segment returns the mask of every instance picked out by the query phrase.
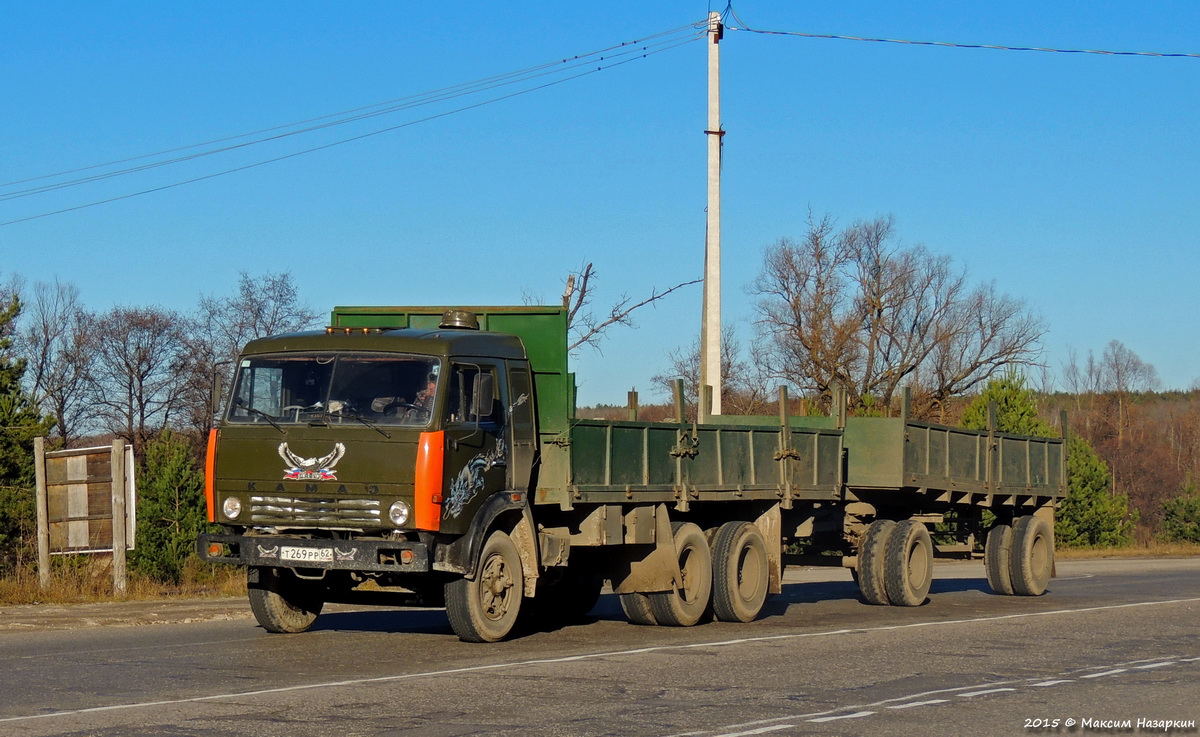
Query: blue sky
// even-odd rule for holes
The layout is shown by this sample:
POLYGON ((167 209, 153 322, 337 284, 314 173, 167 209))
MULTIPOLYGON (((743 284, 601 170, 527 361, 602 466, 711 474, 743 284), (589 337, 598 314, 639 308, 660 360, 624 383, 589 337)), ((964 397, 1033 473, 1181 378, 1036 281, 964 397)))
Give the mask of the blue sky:
MULTIPOLYGON (((724 312, 750 338, 753 300, 747 291, 771 242, 802 234, 807 211, 832 214, 841 224, 892 213, 901 241, 951 255, 974 278, 1026 301, 1048 324, 1045 360, 1057 372, 1069 348, 1086 354, 1117 338, 1157 368, 1166 387, 1186 387, 1200 377, 1196 331, 1200 184, 1197 179, 1200 60, 966 50, 769 36, 734 30, 723 41, 724 200, 724 312)), ((693 43, 546 89, 278 163, 114 203, 0 227, 0 274, 75 282, 93 310, 124 303, 190 310, 200 295, 230 293, 240 272, 292 271, 306 301, 321 311, 336 304, 508 304, 529 292, 556 301, 567 272, 593 260, 600 275, 597 307, 701 276, 705 197, 705 46, 693 43)), ((8 182, 307 119, 574 56, 702 20, 708 2, 444 3, 1 3, 0 181, 8 182)), ((734 10, 752 28, 974 43, 1197 53, 1200 7, 1193 2, 742 2, 734 10)), ((576 362, 582 402, 621 402, 630 386, 647 392, 669 349, 689 344, 699 330, 699 286, 639 314, 639 329, 614 332, 600 355, 586 350, 576 362)), ((403 112, 181 165, 0 203, 2 222, 198 177, 420 118, 446 107, 403 112)))

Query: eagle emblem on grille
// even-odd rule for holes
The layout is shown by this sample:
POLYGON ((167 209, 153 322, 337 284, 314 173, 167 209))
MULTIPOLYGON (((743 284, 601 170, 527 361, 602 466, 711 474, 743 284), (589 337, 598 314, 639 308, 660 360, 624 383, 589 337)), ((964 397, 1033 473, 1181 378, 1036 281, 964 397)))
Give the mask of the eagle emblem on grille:
POLYGON ((345 454, 346 449, 343 443, 336 443, 331 453, 321 457, 304 458, 290 450, 287 443, 283 441, 278 448, 278 453, 288 466, 285 470, 284 478, 291 480, 317 480, 324 481, 337 479, 336 473, 332 470, 345 454))

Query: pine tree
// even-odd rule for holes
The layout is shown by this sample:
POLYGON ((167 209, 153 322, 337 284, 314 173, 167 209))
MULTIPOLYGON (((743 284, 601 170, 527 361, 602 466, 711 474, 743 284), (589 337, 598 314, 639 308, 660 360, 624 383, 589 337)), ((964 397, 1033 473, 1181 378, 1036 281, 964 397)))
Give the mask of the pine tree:
POLYGON ((1180 496, 1162 503, 1163 518, 1161 528, 1161 538, 1169 542, 1181 542, 1200 543, 1200 491, 1194 482, 1186 484, 1180 496))
POLYGON ((206 525, 203 491, 205 480, 185 437, 167 430, 146 445, 144 467, 138 481, 136 544, 131 560, 133 569, 162 582, 176 584, 181 580, 185 562, 193 553, 198 535, 206 525))
MULTIPOLYGON (((1134 519, 1126 495, 1112 493, 1110 470, 1086 440, 1072 436, 1067 443, 1067 469, 1068 495, 1057 510, 1055 532, 1056 544, 1063 547, 1116 547, 1131 544, 1134 519)), ((986 429, 989 403, 996 402, 997 431, 1034 436, 1052 437, 1056 434, 1049 424, 1038 417, 1036 397, 1021 375, 1013 373, 991 380, 980 395, 973 400, 964 413, 962 426, 973 429, 986 429)))
POLYGON ((1131 544, 1136 512, 1130 511, 1127 495, 1112 492, 1112 477, 1108 466, 1085 439, 1075 436, 1068 441, 1068 471, 1069 493, 1059 509, 1056 518, 1056 542, 1063 547, 1119 547, 1131 544))
POLYGON ((12 294, 0 303, 0 574, 6 573, 16 565, 23 551, 32 546, 36 519, 33 456, 33 438, 48 434, 54 423, 51 418, 43 416, 21 384, 26 365, 25 359, 10 355, 12 331, 21 309, 20 299, 12 294))

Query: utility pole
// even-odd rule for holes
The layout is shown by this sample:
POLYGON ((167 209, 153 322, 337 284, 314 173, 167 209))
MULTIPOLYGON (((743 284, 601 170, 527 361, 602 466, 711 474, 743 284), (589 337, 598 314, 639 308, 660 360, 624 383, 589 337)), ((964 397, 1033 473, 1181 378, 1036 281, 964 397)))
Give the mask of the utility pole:
POLYGON ((723 35, 723 26, 719 12, 710 12, 708 20, 708 124, 705 132, 708 143, 708 204, 707 208, 700 374, 698 397, 698 417, 702 422, 708 415, 721 415, 721 318, 720 237, 720 186, 722 141, 724 133, 720 123, 719 43, 723 35), (711 391, 711 407, 708 397, 711 391))

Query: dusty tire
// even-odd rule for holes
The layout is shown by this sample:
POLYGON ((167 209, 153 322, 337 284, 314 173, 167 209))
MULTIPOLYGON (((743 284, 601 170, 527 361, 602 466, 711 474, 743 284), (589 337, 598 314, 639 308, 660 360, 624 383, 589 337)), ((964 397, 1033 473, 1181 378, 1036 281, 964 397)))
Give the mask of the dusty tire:
POLYGON ((629 622, 638 625, 656 625, 657 621, 651 608, 649 597, 645 594, 636 593, 621 594, 619 598, 622 608, 629 622))
POLYGON ((896 525, 887 544, 885 566, 885 588, 890 604, 900 606, 918 606, 924 602, 930 589, 932 580, 933 554, 932 542, 928 530, 923 523, 912 520, 904 520, 896 525))
POLYGON ((869 526, 858 551, 858 569, 857 582, 864 600, 871 605, 888 605, 889 602, 885 588, 885 561, 887 546, 896 525, 892 520, 881 519, 875 521, 869 526))
POLYGON ((297 578, 290 570, 265 567, 259 567, 256 572, 257 582, 251 581, 256 575, 248 569, 248 596, 252 612, 260 626, 270 633, 299 633, 309 629, 320 613, 324 603, 319 594, 318 582, 307 582, 297 578))
POLYGON ((712 603, 716 619, 729 622, 750 622, 758 616, 766 600, 769 586, 770 568, 766 543, 758 527, 748 522, 729 522, 719 528, 714 539, 712 554, 713 582, 712 603))
POLYGON ((1044 593, 1052 575, 1054 560, 1054 544, 1050 526, 1044 520, 1030 515, 1017 518, 1013 525, 1010 573, 1013 591, 1016 595, 1027 596, 1038 596, 1044 593))
POLYGON ((697 525, 690 523, 673 523, 673 538, 683 579, 681 588, 649 594, 650 607, 658 624, 669 626, 692 626, 700 622, 708 611, 712 589, 712 560, 707 538, 697 525))
POLYGON ((512 630, 518 619, 524 593, 524 579, 518 550, 509 535, 498 530, 491 533, 480 554, 478 571, 474 579, 459 578, 446 584, 444 589, 448 616, 453 630, 461 640, 469 642, 494 642, 505 638, 512 630))
POLYGON ((1010 595, 1014 593, 1010 572, 1011 568, 1011 559, 1012 529, 1011 525, 998 523, 989 530, 986 538, 984 552, 986 575, 989 586, 996 594, 1010 595))

